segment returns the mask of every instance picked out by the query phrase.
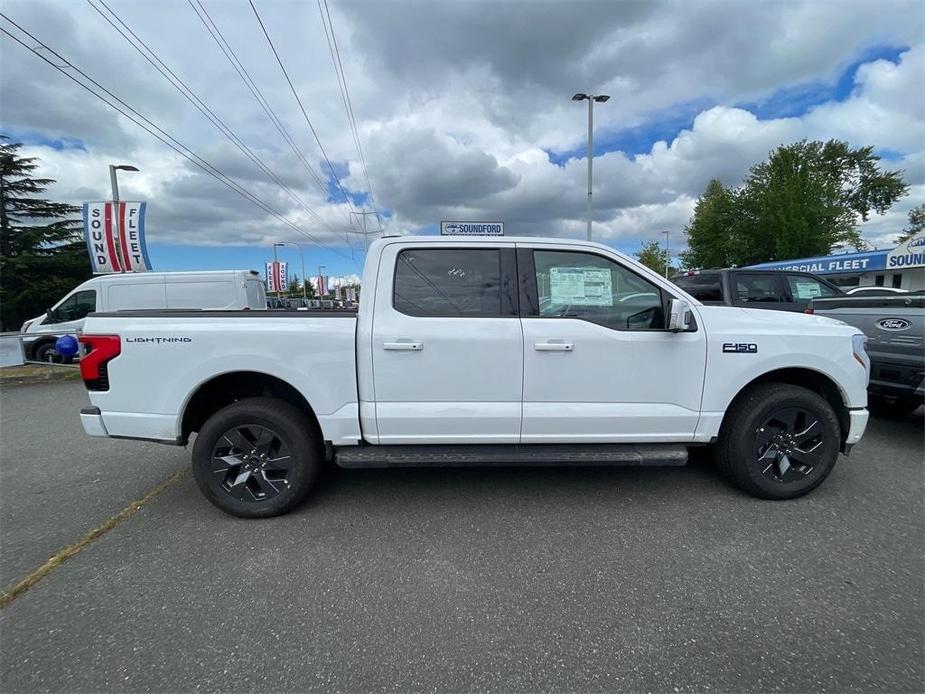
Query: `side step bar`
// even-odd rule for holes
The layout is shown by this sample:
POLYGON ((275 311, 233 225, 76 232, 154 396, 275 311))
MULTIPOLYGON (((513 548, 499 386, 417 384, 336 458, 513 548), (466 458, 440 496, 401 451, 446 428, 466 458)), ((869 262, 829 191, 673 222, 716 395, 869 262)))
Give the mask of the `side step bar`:
POLYGON ((362 445, 354 447, 338 447, 334 453, 334 460, 341 468, 354 468, 485 466, 684 466, 688 458, 687 446, 683 444, 485 444, 481 445, 362 445))

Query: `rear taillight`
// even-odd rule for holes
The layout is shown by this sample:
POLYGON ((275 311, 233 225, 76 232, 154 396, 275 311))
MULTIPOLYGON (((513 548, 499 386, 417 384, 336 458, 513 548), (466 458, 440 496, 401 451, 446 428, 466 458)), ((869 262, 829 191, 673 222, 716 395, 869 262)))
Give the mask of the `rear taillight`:
POLYGON ((81 335, 78 340, 84 345, 85 351, 80 360, 80 369, 82 378, 88 390, 105 391, 109 388, 107 363, 121 353, 121 341, 118 335, 81 335))
POLYGON ((814 314, 814 309, 811 307, 807 307, 804 311, 805 314, 810 314, 810 315, 814 314))

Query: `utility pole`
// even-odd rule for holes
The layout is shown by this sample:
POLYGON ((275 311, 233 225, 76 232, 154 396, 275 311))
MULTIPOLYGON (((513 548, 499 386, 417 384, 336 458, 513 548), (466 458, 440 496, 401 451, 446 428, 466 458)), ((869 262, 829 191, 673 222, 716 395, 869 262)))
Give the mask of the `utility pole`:
POLYGON ((669 237, 670 231, 665 231, 660 232, 665 235, 665 278, 667 279, 669 275, 670 255, 669 241, 669 237))
POLYGON ((109 167, 111 183, 112 197, 112 218, 113 240, 115 253, 121 272, 125 272, 124 261, 124 257, 121 246, 119 194, 118 190, 117 175, 117 170, 132 171, 136 172, 140 170, 133 165, 116 165, 110 164, 109 167))
POLYGON ((369 233, 376 234, 382 233, 378 231, 370 232, 367 231, 366 217, 369 215, 375 215, 378 220, 379 216, 378 211, 367 211, 365 210, 360 212, 354 211, 349 212, 352 215, 357 215, 361 217, 363 221, 363 231, 359 232, 364 236, 365 250, 368 250, 369 246, 369 233))
POLYGON ((594 102, 603 103, 610 99, 610 95, 597 95, 581 93, 576 93, 572 98, 573 101, 577 101, 588 100, 588 178, 587 182, 588 186, 587 201, 587 232, 586 237, 588 241, 592 241, 592 192, 593 170, 593 106, 594 102))

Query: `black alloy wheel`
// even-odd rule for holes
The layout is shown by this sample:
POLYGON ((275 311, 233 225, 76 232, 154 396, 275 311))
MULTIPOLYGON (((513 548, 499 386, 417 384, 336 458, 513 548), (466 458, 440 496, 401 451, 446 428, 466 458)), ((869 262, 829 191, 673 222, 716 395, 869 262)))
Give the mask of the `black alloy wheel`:
POLYGON ((257 502, 269 500, 285 490, 292 484, 288 478, 292 469, 293 459, 288 447, 277 432, 268 427, 255 424, 247 424, 234 427, 223 433, 214 447, 212 455, 212 481, 221 491, 242 502, 257 502))
POLYGON ((797 481, 808 476, 821 461, 819 450, 823 443, 823 429, 818 418, 806 409, 795 407, 788 407, 774 411, 756 432, 755 456, 763 476, 778 483, 785 483, 797 481))

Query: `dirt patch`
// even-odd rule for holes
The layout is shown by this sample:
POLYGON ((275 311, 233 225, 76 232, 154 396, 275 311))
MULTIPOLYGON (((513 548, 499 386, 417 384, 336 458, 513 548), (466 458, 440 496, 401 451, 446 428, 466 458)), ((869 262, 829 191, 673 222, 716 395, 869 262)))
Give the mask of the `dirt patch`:
POLYGON ((28 364, 24 365, 0 368, 0 386, 21 385, 48 382, 79 380, 80 376, 79 368, 75 365, 53 365, 48 366, 36 364, 28 364))

